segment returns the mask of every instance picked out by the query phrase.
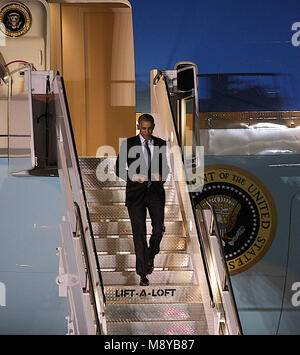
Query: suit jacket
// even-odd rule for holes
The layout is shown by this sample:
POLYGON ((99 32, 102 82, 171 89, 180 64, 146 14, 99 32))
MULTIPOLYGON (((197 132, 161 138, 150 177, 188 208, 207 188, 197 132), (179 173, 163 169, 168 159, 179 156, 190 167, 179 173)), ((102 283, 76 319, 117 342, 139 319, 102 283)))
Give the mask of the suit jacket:
MULTIPOLYGON (((133 180, 133 174, 140 174, 148 176, 148 170, 143 151, 139 135, 127 139, 122 142, 119 155, 118 155, 115 167, 115 171, 116 175, 126 181, 127 181, 126 188, 126 206, 141 202, 147 190, 147 182, 140 183, 133 180)), ((155 193, 160 200, 165 204, 165 193, 163 185, 168 177, 169 171, 166 155, 166 141, 152 135, 153 143, 153 153, 151 163, 151 170, 152 176, 150 189, 151 193, 155 193), (162 181, 154 181, 153 174, 158 173, 162 176, 162 181)))

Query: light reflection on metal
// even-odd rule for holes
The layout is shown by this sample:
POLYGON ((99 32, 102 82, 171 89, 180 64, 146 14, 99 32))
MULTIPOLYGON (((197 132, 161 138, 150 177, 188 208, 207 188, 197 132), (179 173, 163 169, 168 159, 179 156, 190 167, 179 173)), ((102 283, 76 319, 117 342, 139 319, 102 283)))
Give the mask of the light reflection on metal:
POLYGON ((174 309, 165 309, 164 312, 164 319, 168 319, 170 316, 175 315, 179 316, 181 319, 185 319, 186 317, 186 315, 182 312, 178 311, 174 309))
POLYGON ((280 129, 287 129, 289 128, 281 124, 272 123, 268 122, 260 122, 262 123, 257 123, 253 125, 249 126, 249 129, 264 129, 262 128, 269 129, 273 129, 271 128, 280 129))
POLYGON ((188 335, 192 335, 193 333, 190 329, 184 326, 179 326, 175 325, 175 326, 169 328, 168 333, 168 335, 182 335, 180 334, 188 335))
POLYGON ((267 166, 272 167, 299 167, 300 165, 300 164, 270 164, 267 166))

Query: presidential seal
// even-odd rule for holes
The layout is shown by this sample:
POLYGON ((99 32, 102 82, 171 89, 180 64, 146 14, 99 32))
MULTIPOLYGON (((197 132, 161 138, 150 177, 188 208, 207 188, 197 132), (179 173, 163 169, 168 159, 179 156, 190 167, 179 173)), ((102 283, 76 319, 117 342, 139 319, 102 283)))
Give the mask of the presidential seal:
POLYGON ((211 165, 205 167, 204 180, 204 187, 201 193, 194 194, 194 201, 196 208, 203 209, 209 209, 209 204, 214 206, 216 212, 218 225, 221 236, 228 268, 231 275, 243 272, 251 267, 255 264, 263 257, 270 247, 274 238, 277 226, 277 217, 276 208, 272 197, 267 189, 261 181, 247 171, 238 167, 226 165, 211 165))
POLYGON ((3 33, 7 36, 12 37, 18 37, 23 35, 30 29, 32 20, 30 12, 28 8, 23 4, 16 2, 10 3, 1 8, 0 13, 0 28, 3 33))

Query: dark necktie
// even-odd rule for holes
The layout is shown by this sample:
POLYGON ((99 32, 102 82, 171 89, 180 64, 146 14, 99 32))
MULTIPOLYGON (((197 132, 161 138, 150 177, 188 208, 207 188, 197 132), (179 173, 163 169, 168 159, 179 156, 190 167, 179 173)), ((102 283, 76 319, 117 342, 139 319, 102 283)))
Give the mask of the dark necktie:
POLYGON ((151 154, 150 149, 148 144, 148 140, 145 140, 145 145, 147 153, 148 161, 148 179, 147 186, 148 188, 151 184, 151 154))

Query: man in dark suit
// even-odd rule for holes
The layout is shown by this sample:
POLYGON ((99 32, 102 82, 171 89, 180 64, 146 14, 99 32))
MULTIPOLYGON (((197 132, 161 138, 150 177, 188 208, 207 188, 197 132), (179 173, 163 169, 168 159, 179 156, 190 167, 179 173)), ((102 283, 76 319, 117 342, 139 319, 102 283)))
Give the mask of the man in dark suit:
POLYGON ((154 256, 159 253, 161 240, 163 235, 164 223, 165 192, 163 185, 167 178, 169 171, 166 155, 166 141, 151 135, 155 126, 153 117, 148 114, 144 114, 139 117, 138 123, 139 135, 127 139, 122 142, 117 160, 115 169, 116 175, 126 181, 126 204, 131 222, 136 258, 136 273, 141 276, 140 286, 149 286, 149 281, 146 275, 152 273, 154 265, 154 256), (152 229, 152 233, 148 247, 146 236, 146 220, 147 208, 151 219, 152 229))

